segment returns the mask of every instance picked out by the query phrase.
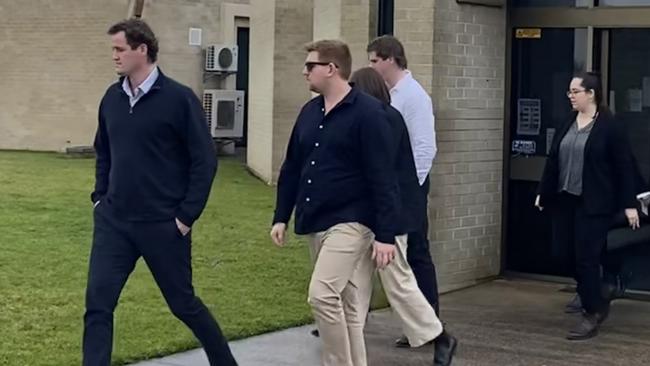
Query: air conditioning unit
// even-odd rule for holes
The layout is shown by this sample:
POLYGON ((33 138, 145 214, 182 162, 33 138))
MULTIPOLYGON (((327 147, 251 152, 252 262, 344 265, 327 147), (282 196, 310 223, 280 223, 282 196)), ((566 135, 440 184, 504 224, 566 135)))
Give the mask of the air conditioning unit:
POLYGON ((237 45, 209 45, 206 50, 205 71, 212 72, 237 73, 238 49, 237 45))
POLYGON ((243 138, 244 106, 244 91, 234 90, 228 90, 206 89, 203 94, 203 104, 206 120, 213 138, 243 138))

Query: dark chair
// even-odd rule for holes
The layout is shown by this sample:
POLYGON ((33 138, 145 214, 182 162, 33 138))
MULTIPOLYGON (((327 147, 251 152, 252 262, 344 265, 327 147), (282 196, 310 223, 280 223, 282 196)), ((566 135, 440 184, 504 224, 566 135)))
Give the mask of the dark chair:
POLYGON ((632 273, 623 273, 623 265, 625 261, 625 257, 631 253, 637 246, 644 245, 650 245, 650 218, 639 211, 640 215, 640 228, 633 230, 629 227, 627 219, 623 211, 616 215, 612 226, 608 233, 606 252, 603 253, 603 285, 602 290, 603 296, 607 299, 612 300, 625 297, 625 292, 627 288, 627 283, 632 279, 632 273))
POLYGON ((621 212, 615 216, 612 228, 608 231, 607 246, 607 251, 610 252, 638 245, 646 244, 650 244, 650 218, 639 211, 641 224, 639 229, 632 230, 629 226, 626 218, 624 212, 621 212))

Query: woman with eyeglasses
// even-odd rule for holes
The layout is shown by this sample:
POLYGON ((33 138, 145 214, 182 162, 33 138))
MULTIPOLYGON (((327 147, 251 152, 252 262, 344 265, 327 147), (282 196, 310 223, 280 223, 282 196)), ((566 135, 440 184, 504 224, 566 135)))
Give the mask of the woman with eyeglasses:
POLYGON ((636 206, 634 173, 636 169, 623 125, 615 119, 604 103, 601 83, 597 73, 578 73, 571 81, 567 94, 574 111, 567 123, 556 132, 538 189, 535 205, 540 210, 548 208, 552 216, 553 236, 554 243, 572 248, 575 259, 575 275, 579 299, 584 310, 577 325, 570 330, 567 336, 568 340, 583 340, 597 336, 600 324, 609 316, 609 302, 601 294, 602 280, 600 270, 601 255, 606 248, 607 234, 614 214, 624 209, 628 225, 633 229, 639 228, 639 217, 636 206))

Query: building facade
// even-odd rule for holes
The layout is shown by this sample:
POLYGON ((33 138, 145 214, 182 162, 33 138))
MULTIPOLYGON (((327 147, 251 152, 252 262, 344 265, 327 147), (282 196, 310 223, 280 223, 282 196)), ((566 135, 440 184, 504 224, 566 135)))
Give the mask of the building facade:
MULTIPOLYGON (((503 160, 506 8, 459 4, 454 0, 397 0, 389 4, 392 8, 394 33, 405 45, 410 69, 415 77, 432 96, 436 113, 438 152, 431 175, 431 192, 429 212, 433 255, 437 263, 442 291, 468 286, 499 274, 501 266, 501 220, 503 160)), ((252 0, 251 34, 252 38, 251 59, 259 62, 266 70, 252 68, 249 120, 248 164, 254 172, 268 182, 275 182, 283 158, 289 134, 299 108, 310 96, 300 72, 304 61, 303 45, 315 39, 338 38, 347 42, 351 48, 354 69, 367 64, 366 45, 379 34, 378 14, 382 12, 381 6, 388 3, 376 0, 252 0), (255 42, 263 36, 274 36, 262 48, 256 49, 255 42)))
POLYGON ((237 27, 247 26, 250 8, 246 0, 221 1, 214 0, 38 0, 27 2, 0 0, 0 79, 0 94, 0 149, 13 149, 63 151, 68 147, 91 145, 97 122, 97 106, 107 86, 116 79, 111 54, 110 42, 106 32, 111 25, 122 19, 137 15, 145 18, 157 34, 160 44, 159 63, 163 72, 192 87, 198 93, 215 83, 224 84, 217 86, 234 88, 235 76, 229 76, 223 80, 204 80, 203 67, 204 47, 189 45, 188 30, 192 27, 202 29, 202 44, 223 43, 236 43, 237 27))
MULTIPOLYGON (((433 98, 439 151, 431 171, 430 222, 432 253, 437 264, 442 292, 468 286, 508 271, 566 278, 567 259, 551 257, 549 214, 536 212, 532 206, 549 139, 570 110, 564 93, 575 69, 598 70, 603 76, 608 101, 629 130, 632 147, 645 180, 650 176, 650 39, 650 0, 179 0, 36 0, 29 3, 0 0, 0 93, 0 149, 18 149, 62 151, 71 146, 90 145, 95 131, 97 106, 106 86, 115 80, 106 30, 112 23, 127 16, 140 16, 149 22, 160 39, 160 65, 164 73, 188 85, 200 96, 206 88, 245 90, 247 98, 246 159, 249 169, 267 184, 275 183, 294 120, 301 106, 311 97, 301 74, 305 55, 303 45, 315 39, 338 38, 350 44, 355 69, 367 64, 366 44, 376 36, 390 32, 404 42, 411 72, 433 98), (240 70, 235 74, 217 76, 204 73, 205 48, 211 44, 239 44, 240 70), (190 28, 201 30, 200 43, 188 41, 190 28)), ((650 289, 650 273, 638 271, 637 288, 650 289)), ((636 268, 633 262, 650 254, 637 253, 629 268, 636 268)))

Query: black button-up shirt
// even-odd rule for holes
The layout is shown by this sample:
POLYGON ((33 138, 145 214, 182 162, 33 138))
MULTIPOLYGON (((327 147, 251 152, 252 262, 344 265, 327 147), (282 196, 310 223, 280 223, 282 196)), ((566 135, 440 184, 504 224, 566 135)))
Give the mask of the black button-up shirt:
POLYGON ((367 226, 374 232, 377 241, 393 244, 398 228, 399 196, 396 173, 393 165, 396 148, 386 113, 380 101, 353 88, 343 100, 325 115, 323 96, 315 97, 304 106, 298 117, 290 138, 285 160, 282 166, 278 182, 277 199, 274 223, 287 223, 295 206, 295 229, 297 234, 309 234, 323 231, 337 224, 348 222, 358 222, 367 226))

